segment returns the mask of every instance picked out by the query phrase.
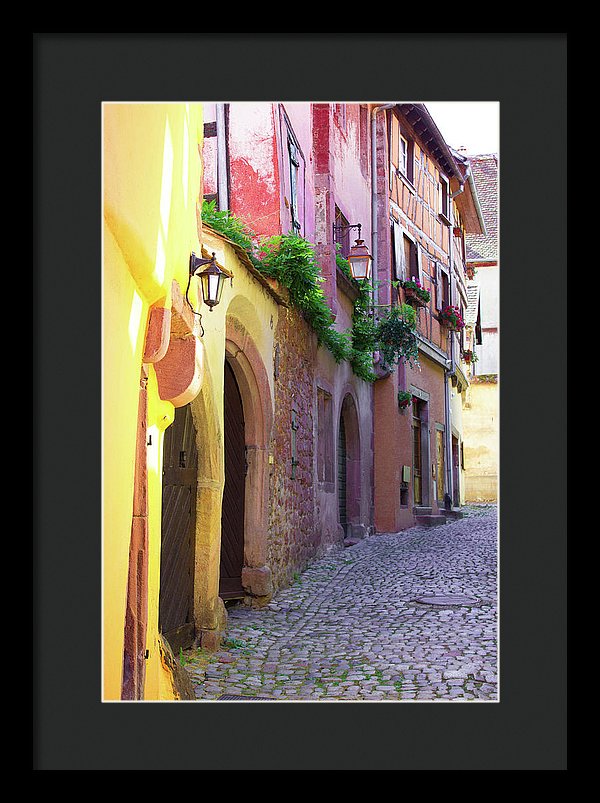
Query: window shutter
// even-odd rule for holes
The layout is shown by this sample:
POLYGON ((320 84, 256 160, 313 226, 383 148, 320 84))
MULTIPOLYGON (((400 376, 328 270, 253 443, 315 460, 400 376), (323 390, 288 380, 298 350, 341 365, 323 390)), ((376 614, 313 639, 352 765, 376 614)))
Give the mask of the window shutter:
POLYGON ((417 274, 420 283, 423 285, 423 280, 422 259, 421 250, 418 245, 415 245, 416 252, 417 274))
POLYGON ((436 288, 436 310, 441 311, 443 304, 443 281, 442 270, 439 262, 436 261, 435 264, 436 288))
POLYGON ((395 221, 393 221, 393 241, 395 264, 395 278, 402 281, 405 277, 404 251, 403 242, 403 235, 399 224, 395 221))

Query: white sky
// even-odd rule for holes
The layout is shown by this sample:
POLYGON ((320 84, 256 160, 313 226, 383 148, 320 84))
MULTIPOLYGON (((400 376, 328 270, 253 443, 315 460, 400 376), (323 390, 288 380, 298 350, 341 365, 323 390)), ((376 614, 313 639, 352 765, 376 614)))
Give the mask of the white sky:
POLYGON ((499 102, 433 102, 423 101, 448 145, 457 150, 465 145, 468 155, 499 153, 499 120, 500 106, 499 102))

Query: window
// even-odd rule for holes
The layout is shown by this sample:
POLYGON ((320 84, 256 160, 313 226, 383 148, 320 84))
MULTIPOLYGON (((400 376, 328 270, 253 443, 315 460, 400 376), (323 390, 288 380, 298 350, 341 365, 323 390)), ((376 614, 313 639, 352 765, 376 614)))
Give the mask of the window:
POLYGON ((331 489, 333 490, 334 477, 333 434, 332 395, 321 388, 317 388, 317 474, 319 483, 332 483, 331 489))
POLYGON ((403 241, 404 239, 404 256, 405 278, 411 279, 413 278, 421 280, 420 259, 419 249, 416 242, 404 234, 403 241))
POLYGON ((290 173, 290 193, 291 197, 290 202, 291 226, 293 233, 298 234, 300 233, 301 226, 299 218, 298 193, 298 180, 300 164, 298 149, 290 136, 288 139, 288 146, 290 173))
POLYGON ((437 262, 435 270, 436 280, 436 308, 439 312, 450 303, 450 283, 448 274, 441 263, 437 262))
POLYGON ((416 278, 422 281, 421 260, 420 251, 416 242, 412 237, 402 230, 400 225, 397 221, 392 220, 393 265, 396 279, 401 280, 416 278))
POLYGON ((408 141, 400 134, 399 157, 399 169, 402 174, 407 175, 408 157, 408 141))
POLYGON ((449 202, 450 198, 449 193, 449 185, 448 181, 444 176, 440 175, 440 179, 438 187, 438 197, 439 201, 438 212, 446 221, 450 222, 450 206, 449 202))
POLYGON ((280 158, 284 200, 287 220, 282 220, 282 230, 299 236, 303 235, 305 214, 305 191, 306 161, 290 121, 282 105, 279 106, 280 118, 281 150, 280 158))
POLYGON ((410 181, 413 182, 414 166, 414 146, 413 142, 400 133, 399 138, 398 168, 401 174, 410 181))

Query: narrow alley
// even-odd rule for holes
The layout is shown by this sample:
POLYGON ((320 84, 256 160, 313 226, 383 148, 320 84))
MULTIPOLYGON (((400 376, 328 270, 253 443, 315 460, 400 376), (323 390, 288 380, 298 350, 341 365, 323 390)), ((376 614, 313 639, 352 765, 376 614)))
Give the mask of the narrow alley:
POLYGON ((371 536, 348 548, 338 547, 300 573, 292 586, 279 592, 265 609, 259 610, 241 605, 230 607, 227 634, 221 651, 214 653, 191 649, 179 655, 191 678, 198 701, 245 699, 291 701, 498 701, 497 642, 497 510, 495 505, 465 507, 464 517, 437 527, 417 526, 399 533, 371 536))

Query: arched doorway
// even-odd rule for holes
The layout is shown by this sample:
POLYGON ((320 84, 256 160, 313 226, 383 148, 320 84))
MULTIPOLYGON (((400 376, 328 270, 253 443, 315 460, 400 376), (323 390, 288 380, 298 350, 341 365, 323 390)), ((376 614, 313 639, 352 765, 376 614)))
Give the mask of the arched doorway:
POLYGON ((175 409, 174 423, 165 431, 163 453, 163 477, 159 617, 159 628, 176 655, 179 649, 191 646, 195 637, 194 612, 194 591, 196 494, 198 459, 195 430, 190 404, 175 409))
POLYGON ((346 491, 347 477, 347 446, 344 420, 344 416, 341 415, 339 424, 338 437, 338 504, 339 522, 343 530, 345 536, 347 529, 348 520, 347 511, 347 495, 346 491))
POLYGON ((244 413, 241 394, 235 375, 228 360, 225 360, 224 375, 224 458, 225 480, 223 495, 221 523, 221 546, 219 596, 225 600, 244 597, 244 590, 242 584, 242 569, 244 565, 245 497, 246 469, 246 447, 244 413))
POLYGON ((349 534, 352 526, 360 524, 361 506, 361 471, 359 425, 357 409, 353 397, 349 393, 344 397, 341 407, 338 430, 337 466, 338 509, 339 521, 345 536, 349 534))

